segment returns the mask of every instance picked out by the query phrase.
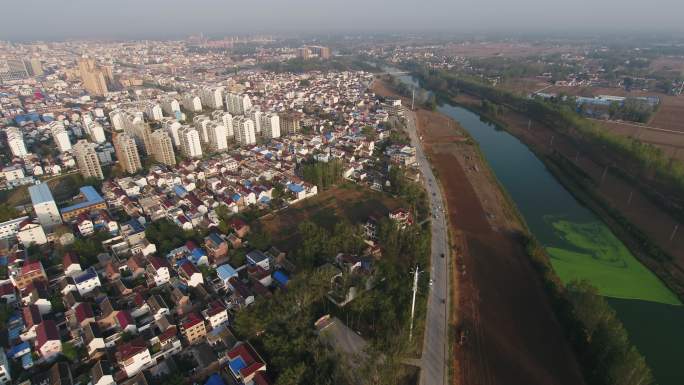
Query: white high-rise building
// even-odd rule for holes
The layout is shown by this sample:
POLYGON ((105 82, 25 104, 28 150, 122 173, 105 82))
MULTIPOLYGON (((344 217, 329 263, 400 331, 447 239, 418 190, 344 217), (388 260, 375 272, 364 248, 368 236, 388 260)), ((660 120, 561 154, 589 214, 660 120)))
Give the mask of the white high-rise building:
POLYGON ((243 116, 240 116, 235 119, 234 123, 235 133, 235 138, 238 143, 242 145, 252 145, 256 143, 256 137, 255 133, 254 122, 250 119, 243 116))
POLYGON ((162 123, 162 128, 169 133, 170 136, 173 141, 173 143, 176 147, 180 147, 180 141, 178 131, 182 126, 177 120, 173 119, 165 118, 162 123))
POLYGON ((244 94, 228 93, 226 96, 226 101, 227 111, 234 115, 242 115, 253 106, 249 97, 249 96, 244 94))
POLYGON ((145 105, 145 113, 148 119, 150 120, 161 121, 163 117, 163 112, 161 107, 158 103, 150 102, 145 105))
POLYGON ((170 116, 176 116, 176 112, 180 112, 180 105, 178 101, 176 99, 172 98, 168 98, 168 99, 163 100, 161 105, 163 112, 170 116))
POLYGON ((116 110, 112 110, 109 114, 109 119, 114 130, 117 131, 123 131, 125 126, 124 118, 124 111, 123 111, 119 109, 114 109, 116 110))
POLYGON ((87 141, 88 140, 79 140, 73 147, 74 156, 80 171, 85 178, 92 177, 100 179, 104 179, 104 176, 101 167, 95 144, 87 141))
POLYGON ((188 111, 193 112, 198 112, 202 110, 202 104, 201 99, 197 96, 192 94, 188 94, 184 96, 183 101, 183 108, 188 111))
POLYGON ((193 124, 200 134, 200 136, 202 143, 208 143, 208 137, 207 126, 211 121, 208 116, 204 115, 198 115, 193 118, 193 124))
POLYGON ((254 123, 255 131, 255 135, 257 136, 261 136, 262 134, 262 128, 261 126, 263 113, 258 106, 247 110, 244 115, 250 118, 251 118, 254 123))
POLYGON ((53 121, 48 124, 48 129, 50 129, 54 142, 57 147, 62 153, 71 150, 72 148, 68 133, 63 123, 57 121, 53 121))
POLYGON ((189 126, 185 126, 179 130, 179 136, 181 144, 181 151, 186 157, 191 158, 197 158, 202 157, 203 154, 201 145, 200 136, 197 130, 193 127, 189 126))
POLYGON ((29 187, 29 193, 37 220, 44 228, 49 230, 54 226, 61 224, 62 220, 58 208, 47 183, 40 183, 29 187))
POLYGON ((218 109, 222 108, 223 104, 222 96, 223 92, 223 87, 212 87, 208 88, 205 88, 200 91, 201 104, 210 108, 214 109, 218 109))
POLYGON ((128 134, 124 133, 116 136, 113 141, 119 163, 122 169, 128 173, 133 174, 142 168, 142 166, 136 143, 133 137, 128 134))
POLYGON ((227 149, 227 143, 226 128, 221 124, 215 123, 217 122, 209 121, 211 122, 207 125, 208 141, 209 148, 213 151, 223 151, 227 149))
POLYGON ((106 141, 106 137, 105 136, 103 127, 98 123, 93 120, 90 114, 85 114, 83 117, 83 125, 86 132, 94 142, 98 143, 102 143, 106 141))
POLYGON ((152 152, 154 159, 158 162, 171 166, 176 164, 175 154, 173 149, 172 140, 168 132, 160 129, 155 131, 151 134, 152 152))
POLYGON ((275 113, 267 113, 261 117, 261 127, 263 136, 268 139, 277 138, 281 137, 280 128, 280 121, 279 116, 275 113))
POLYGON ((23 133, 19 128, 15 127, 9 127, 6 131, 7 141, 11 151, 12 155, 18 157, 23 157, 28 154, 23 137, 23 133))
POLYGON ((222 111, 214 111, 212 114, 212 119, 216 122, 223 125, 226 129, 226 135, 228 139, 232 139, 234 136, 233 117, 230 113, 222 111))

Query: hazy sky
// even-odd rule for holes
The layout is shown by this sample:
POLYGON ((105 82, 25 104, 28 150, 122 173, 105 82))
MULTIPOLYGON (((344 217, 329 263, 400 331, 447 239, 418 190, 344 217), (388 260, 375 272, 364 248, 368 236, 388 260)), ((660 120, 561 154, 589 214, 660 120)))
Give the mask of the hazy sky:
POLYGON ((532 32, 561 31, 684 31, 684 0, 392 0, 170 0, 0 0, 0 40, 55 39, 70 38, 133 37, 172 38, 200 32, 208 34, 236 34, 294 32, 321 33, 412 30, 417 31, 442 30, 487 32, 516 31, 532 32))

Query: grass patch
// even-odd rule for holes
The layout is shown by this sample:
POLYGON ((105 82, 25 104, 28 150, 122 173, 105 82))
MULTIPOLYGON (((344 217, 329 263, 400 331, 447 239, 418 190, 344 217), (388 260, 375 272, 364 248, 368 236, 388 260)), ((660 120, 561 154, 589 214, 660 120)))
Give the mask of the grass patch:
POLYGON ((609 297, 631 299, 637 299, 675 305, 681 305, 679 299, 650 271, 636 259, 605 225, 599 222, 583 223, 573 222, 562 220, 554 220, 551 224, 557 233, 566 243, 568 247, 547 247, 553 267, 563 282, 569 282, 573 280, 588 280, 592 285, 596 286, 601 294, 609 297))

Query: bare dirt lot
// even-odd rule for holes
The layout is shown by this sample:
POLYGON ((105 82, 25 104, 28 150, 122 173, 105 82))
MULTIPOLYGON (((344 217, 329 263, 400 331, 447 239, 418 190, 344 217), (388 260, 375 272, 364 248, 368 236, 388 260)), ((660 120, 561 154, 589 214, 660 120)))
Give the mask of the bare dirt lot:
POLYGON ((662 96, 662 104, 649 123, 649 125, 665 129, 680 131, 684 132, 684 96, 672 96, 668 95, 666 96, 662 96))
MULTIPOLYGON (((525 384, 582 384, 583 380, 574 356, 554 315, 540 281, 515 235, 521 228, 489 170, 474 145, 463 141, 463 131, 455 122, 436 112, 417 110, 420 134, 443 189, 447 203, 454 260, 452 286, 454 309, 451 321, 455 340, 451 348, 454 359, 452 377, 454 384, 525 384), (463 345, 458 344, 460 330, 466 335, 463 345)), ((388 92, 381 86, 376 88, 376 93, 388 92)))
POLYGON ((569 46, 562 46, 538 44, 507 42, 465 42, 461 43, 448 44, 445 48, 449 54, 458 56, 475 57, 503 56, 508 57, 523 57, 532 55, 557 53, 573 51, 579 51, 581 48, 569 46))
POLYGON ((260 219, 260 223, 269 234, 274 234, 273 239, 274 244, 284 250, 292 250, 300 241, 297 230, 297 226, 304 221, 309 220, 331 231, 339 220, 346 220, 353 224, 364 223, 370 215, 380 218, 387 215, 391 211, 405 205, 402 201, 364 187, 350 184, 324 191, 313 197, 300 202, 276 213, 267 215, 260 219))
MULTIPOLYGON (((624 136, 633 137, 645 142, 661 148, 667 156, 675 158, 684 161, 684 129, 681 134, 661 131, 642 127, 636 124, 628 122, 602 121, 602 126, 613 133, 624 136)), ((684 108, 680 116, 684 121, 684 108)))

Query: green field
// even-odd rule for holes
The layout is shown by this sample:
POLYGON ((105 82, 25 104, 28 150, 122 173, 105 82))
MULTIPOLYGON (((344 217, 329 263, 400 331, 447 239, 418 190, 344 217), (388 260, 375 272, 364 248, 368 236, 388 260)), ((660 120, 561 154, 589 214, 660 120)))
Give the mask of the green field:
POLYGON ((651 272, 636 259, 605 225, 599 222, 577 223, 562 219, 550 222, 557 233, 566 243, 563 247, 547 247, 553 267, 563 282, 568 282, 576 279, 587 280, 599 289, 600 293, 608 297, 630 299, 638 299, 666 304, 681 305, 679 299, 651 272))

